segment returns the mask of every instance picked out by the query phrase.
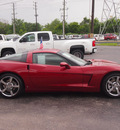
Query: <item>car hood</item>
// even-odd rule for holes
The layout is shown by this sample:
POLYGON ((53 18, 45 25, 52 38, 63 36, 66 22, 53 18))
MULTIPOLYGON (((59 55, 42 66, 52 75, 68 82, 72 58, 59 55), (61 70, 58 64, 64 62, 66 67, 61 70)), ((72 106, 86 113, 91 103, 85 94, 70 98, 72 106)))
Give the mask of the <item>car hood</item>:
POLYGON ((110 61, 109 60, 95 59, 90 59, 92 60, 88 60, 92 62, 92 65, 101 66, 108 66, 111 65, 109 66, 114 65, 120 65, 116 62, 110 61))

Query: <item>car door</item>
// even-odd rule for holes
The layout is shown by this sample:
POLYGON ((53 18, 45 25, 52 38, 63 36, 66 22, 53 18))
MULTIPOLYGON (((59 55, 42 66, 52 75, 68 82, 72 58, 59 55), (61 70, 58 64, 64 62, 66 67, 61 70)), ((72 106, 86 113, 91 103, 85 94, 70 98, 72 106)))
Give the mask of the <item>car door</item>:
POLYGON ((82 86, 82 79, 83 81, 82 71, 80 66, 71 66, 70 68, 60 67, 60 63, 63 62, 68 62, 67 60, 60 56, 56 54, 45 53, 42 53, 38 54, 34 54, 33 57, 33 64, 30 64, 29 76, 30 76, 31 83, 32 83, 34 87, 31 89, 36 90, 55 91, 71 91, 76 89, 80 89, 82 86))

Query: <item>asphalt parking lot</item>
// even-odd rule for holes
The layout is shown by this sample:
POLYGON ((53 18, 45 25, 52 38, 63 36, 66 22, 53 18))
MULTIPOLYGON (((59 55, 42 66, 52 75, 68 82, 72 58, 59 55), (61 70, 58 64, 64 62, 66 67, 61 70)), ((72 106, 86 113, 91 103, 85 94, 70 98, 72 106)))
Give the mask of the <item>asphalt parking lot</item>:
MULTIPOLYGON (((29 93, 15 99, 6 99, 0 96, 0 130, 120 130, 120 98, 118 99, 114 99, 108 98, 99 93, 39 93, 35 94, 33 93, 29 93)), ((91 55, 85 55, 85 59, 105 59, 114 61, 120 63, 120 47, 102 47, 98 46, 98 52, 95 53, 91 55)))

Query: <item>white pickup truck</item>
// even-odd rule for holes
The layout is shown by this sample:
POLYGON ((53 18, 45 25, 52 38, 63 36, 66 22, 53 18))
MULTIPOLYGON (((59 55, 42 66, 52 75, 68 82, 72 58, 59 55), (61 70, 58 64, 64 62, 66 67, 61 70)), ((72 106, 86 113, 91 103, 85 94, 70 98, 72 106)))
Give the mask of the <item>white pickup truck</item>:
POLYGON ((85 57, 84 56, 84 53, 92 53, 96 52, 95 41, 94 39, 86 39, 62 40, 53 40, 53 35, 51 31, 39 31, 35 32, 30 32, 26 33, 18 39, 15 41, 7 41, 2 43, 1 41, 0 46, 0 55, 1 57, 12 54, 17 53, 19 53, 35 49, 40 48, 40 41, 42 36, 43 42, 43 48, 47 48, 51 49, 52 48, 59 49, 65 52, 68 52, 81 58, 85 57))
POLYGON ((4 34, 0 34, 0 42, 6 41, 6 38, 4 34))

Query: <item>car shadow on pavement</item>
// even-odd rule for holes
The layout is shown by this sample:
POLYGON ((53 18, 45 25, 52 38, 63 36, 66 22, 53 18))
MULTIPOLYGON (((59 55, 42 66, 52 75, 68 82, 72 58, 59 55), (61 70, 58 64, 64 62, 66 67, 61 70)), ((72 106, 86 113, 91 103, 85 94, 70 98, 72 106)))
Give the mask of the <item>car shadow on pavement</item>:
POLYGON ((61 98, 63 97, 66 98, 64 97, 69 98, 81 98, 92 97, 90 98, 94 97, 92 98, 97 97, 102 98, 106 98, 106 96, 101 93, 90 93, 76 92, 46 92, 42 93, 26 93, 19 97, 24 98, 29 98, 27 97, 31 98, 39 97, 43 98, 46 97, 50 98, 48 97, 61 98))
MULTIPOLYGON (((41 92, 37 93, 24 93, 21 95, 17 97, 11 99, 30 99, 35 98, 33 99, 37 98, 41 99, 40 98, 42 99, 43 98, 50 98, 48 99, 52 98, 56 99, 54 98, 58 99, 63 98, 68 98, 70 99, 75 98, 73 99, 77 98, 76 99, 80 98, 80 99, 84 98, 82 99, 87 98, 92 98, 107 99, 113 99, 111 98, 107 96, 102 93, 98 93, 90 92, 92 93, 86 92, 41 92)), ((1 94, 0 96, 0 100, 2 97, 4 100, 5 96, 4 98, 1 94)), ((10 98, 5 98, 8 99, 10 98)), ((112 98, 114 99, 116 98, 112 98)))

